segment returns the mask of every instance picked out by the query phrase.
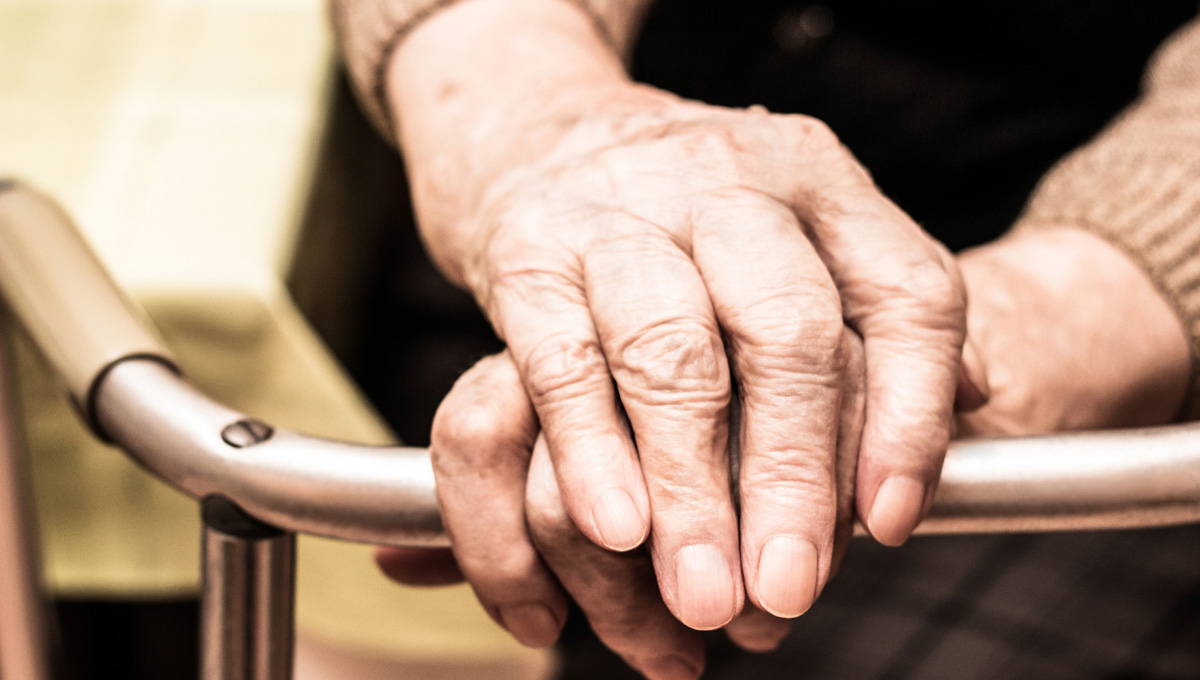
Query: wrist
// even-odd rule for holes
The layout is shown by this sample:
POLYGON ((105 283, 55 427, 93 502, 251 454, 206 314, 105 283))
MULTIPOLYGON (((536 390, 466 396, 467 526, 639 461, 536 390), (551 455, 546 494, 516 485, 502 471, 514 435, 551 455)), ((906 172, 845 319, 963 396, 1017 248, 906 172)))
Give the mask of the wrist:
POLYGON ((464 0, 442 10, 419 25, 394 54, 386 70, 386 90, 407 167, 420 229, 436 261, 451 278, 462 281, 455 231, 463 228, 495 177, 550 149, 564 130, 601 99, 619 99, 637 88, 627 78, 619 59, 590 16, 575 4, 563 0, 464 0))
POLYGON ((1158 424, 1175 418, 1187 391, 1191 355, 1181 321, 1146 273, 1116 246, 1082 228, 1058 227, 1020 231, 997 242, 965 253, 959 260, 969 295, 968 333, 987 365, 993 399, 977 414, 966 418, 980 429, 1016 433, 1158 424), (1006 423, 987 422, 1002 413, 1006 423))

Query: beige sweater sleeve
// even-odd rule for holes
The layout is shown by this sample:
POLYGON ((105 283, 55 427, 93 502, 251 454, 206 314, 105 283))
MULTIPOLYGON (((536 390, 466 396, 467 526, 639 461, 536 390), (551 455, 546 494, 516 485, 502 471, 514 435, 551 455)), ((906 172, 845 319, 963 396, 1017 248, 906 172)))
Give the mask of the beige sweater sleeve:
POLYGON ((1156 53, 1145 76, 1142 96, 1116 119, 1098 137, 1063 160, 1043 178, 1015 228, 1024 229, 1071 225, 1088 229, 1120 247, 1145 270, 1176 311, 1187 332, 1194 361, 1189 393, 1181 414, 1184 419, 1200 419, 1200 20, 1196 20, 1172 36, 1156 53))
MULTIPOLYGON (((331 0, 332 19, 341 52, 360 102, 374 125, 391 143, 396 144, 395 128, 384 89, 386 80, 384 71, 391 55, 409 32, 428 16, 459 0, 331 0)), ((652 0, 563 0, 579 6, 592 17, 600 31, 621 55, 627 55, 645 12, 652 0)))

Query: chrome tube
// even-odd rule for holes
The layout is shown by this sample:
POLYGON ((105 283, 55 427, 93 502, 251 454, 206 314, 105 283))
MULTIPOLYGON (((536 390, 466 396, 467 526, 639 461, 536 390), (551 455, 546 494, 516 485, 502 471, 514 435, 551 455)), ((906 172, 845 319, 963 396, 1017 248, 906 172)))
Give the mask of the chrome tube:
POLYGON ((293 603, 294 593, 295 535, 260 523, 246 515, 226 499, 214 497, 204 500, 203 584, 201 600, 201 680, 291 680, 294 639, 293 603))
MULTIPOLYGON (((276 429, 218 405, 195 392, 168 368, 147 360, 129 360, 112 369, 98 388, 98 421, 105 432, 151 470, 196 497, 223 494, 258 518, 289 530, 373 543, 431 546, 447 545, 437 509, 433 475, 426 450, 407 448, 372 448, 319 440, 276 429)), ((921 533, 961 533, 1100 529, 1200 522, 1200 423, 1138 430, 954 442, 950 449, 930 516, 917 530, 921 533)))
POLYGON ((193 497, 225 496, 255 518, 286 530, 377 544, 447 546, 436 502, 433 472, 425 449, 360 446, 302 436, 262 423, 214 402, 197 392, 167 367, 153 360, 131 359, 111 368, 97 387, 96 418, 101 430, 140 464, 193 497))
POLYGON ((1089 530, 1165 526, 1200 522, 1200 423, 1163 427, 1029 437, 983 439, 955 442, 950 448, 930 515, 918 528, 918 533, 975 533, 1089 530))
POLYGON ((31 487, 24 451, 14 393, 13 366, 7 345, 4 308, 0 305, 0 680, 50 680, 47 603, 42 596, 39 547, 33 514, 31 487))

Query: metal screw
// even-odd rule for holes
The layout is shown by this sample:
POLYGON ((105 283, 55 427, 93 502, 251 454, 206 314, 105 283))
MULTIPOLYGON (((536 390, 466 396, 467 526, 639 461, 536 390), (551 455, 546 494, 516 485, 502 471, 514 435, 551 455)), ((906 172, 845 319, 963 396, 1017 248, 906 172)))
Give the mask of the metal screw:
POLYGON ((236 422, 224 428, 222 432, 222 438, 225 443, 235 448, 244 448, 259 444, 267 440, 272 436, 274 431, 272 427, 260 421, 249 419, 245 419, 236 422))

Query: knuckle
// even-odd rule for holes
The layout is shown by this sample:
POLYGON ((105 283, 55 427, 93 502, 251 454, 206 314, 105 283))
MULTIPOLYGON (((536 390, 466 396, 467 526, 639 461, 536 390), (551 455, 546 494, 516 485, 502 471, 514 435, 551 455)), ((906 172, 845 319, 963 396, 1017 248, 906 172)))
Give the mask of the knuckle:
POLYGON ((821 376, 840 371, 844 360, 844 323, 840 302, 836 294, 822 291, 778 298, 748 309, 740 315, 737 332, 731 334, 735 339, 735 348, 741 357, 740 364, 748 361, 759 364, 760 368, 771 368, 763 363, 774 359, 778 369, 789 376, 801 371, 821 376))
POLYGON ((904 274, 896 279, 891 287, 895 296, 902 300, 917 303, 932 310, 940 312, 957 312, 965 311, 965 300, 962 292, 938 261, 931 260, 905 269, 904 274))
POLYGON ((730 391, 728 373, 717 332, 702 322, 692 321, 673 321, 659 324, 617 343, 612 358, 612 367, 625 395, 642 404, 661 405, 668 399, 673 403, 684 401, 723 405, 728 402, 730 391))
POLYGON ((697 475, 695 465, 684 462, 677 462, 672 464, 656 466, 654 479, 648 480, 653 501, 654 515, 661 524, 676 528, 699 527, 711 525, 714 508, 732 503, 729 482, 718 473, 715 479, 704 479, 697 475))
POLYGON ((738 137, 737 130, 725 125, 706 124, 692 130, 688 138, 692 158, 702 160, 707 166, 720 168, 738 176, 745 173, 747 147, 743 140, 738 137))
POLYGON ((510 469, 508 460, 512 458, 523 466, 528 459, 538 427, 529 405, 523 403, 516 407, 511 401, 506 401, 499 395, 484 391, 474 394, 468 399, 457 384, 455 389, 437 410, 431 427, 430 450, 436 472, 454 474, 470 471, 471 477, 476 478, 480 469, 510 469))
POLYGON ((574 542, 580 535, 559 498, 543 494, 529 494, 526 499, 525 507, 527 524, 533 542, 543 551, 552 553, 566 544, 574 542))
POLYGON ((817 352, 828 353, 836 350, 842 343, 843 322, 839 300, 832 294, 808 294, 779 301, 783 304, 771 304, 770 311, 759 315, 754 326, 760 330, 753 336, 747 338, 748 344, 782 348, 810 349, 817 352))
POLYGON ((604 616, 593 616, 589 621, 596 635, 616 653, 624 657, 630 656, 635 657, 640 656, 646 646, 645 634, 645 613, 638 607, 624 607, 605 612, 604 616))
POLYGON ((521 206, 514 207, 510 206, 502 213, 487 216, 492 226, 486 241, 478 254, 493 280, 505 279, 512 275, 521 273, 530 262, 537 260, 544 250, 541 246, 553 236, 553 232, 547 233, 538 208, 528 210, 521 206))
POLYGON ((464 407, 458 406, 454 407, 444 406, 438 410, 434 420, 431 435, 431 441, 435 450, 445 452, 485 451, 500 438, 506 427, 504 421, 495 410, 483 404, 476 403, 464 407))
POLYGON ((796 116, 798 131, 794 151, 812 160, 821 162, 822 173, 839 177, 839 182, 844 188, 855 187, 873 187, 873 181, 870 173, 854 156, 837 135, 824 121, 806 116, 796 116))
POLYGON ((943 400, 927 390, 919 387, 907 389, 891 390, 872 397, 871 404, 876 420, 876 449, 885 447, 897 452, 891 457, 878 456, 886 463, 917 460, 922 461, 936 460, 939 464, 946 451, 949 441, 951 415, 943 400))
POLYGON ((538 579, 541 567, 537 553, 528 546, 523 549, 508 549, 486 554, 460 558, 464 568, 478 575, 474 579, 478 586, 480 581, 486 578, 486 584, 496 591, 495 595, 503 597, 520 584, 538 579))
POLYGON ((770 509, 777 513, 779 508, 802 508, 805 516, 817 522, 832 525, 837 513, 837 494, 833 471, 828 459, 806 456, 766 454, 771 463, 743 470, 739 483, 744 504, 770 509))
POLYGON ((522 247, 523 254, 514 256, 498 255, 489 257, 487 262, 490 291, 492 298, 505 298, 535 304, 545 313, 554 313, 556 305, 561 306, 576 304, 582 297, 581 282, 563 264, 551 258, 533 253, 533 249, 522 247))
POLYGON ((820 119, 808 116, 798 116, 799 126, 806 142, 822 148, 841 148, 841 141, 829 125, 820 119))
POLYGON ((538 341, 525 356, 521 372, 525 375, 531 398, 536 403, 575 395, 591 388, 597 379, 607 377, 606 365, 602 350, 594 337, 567 333, 559 333, 538 341))

